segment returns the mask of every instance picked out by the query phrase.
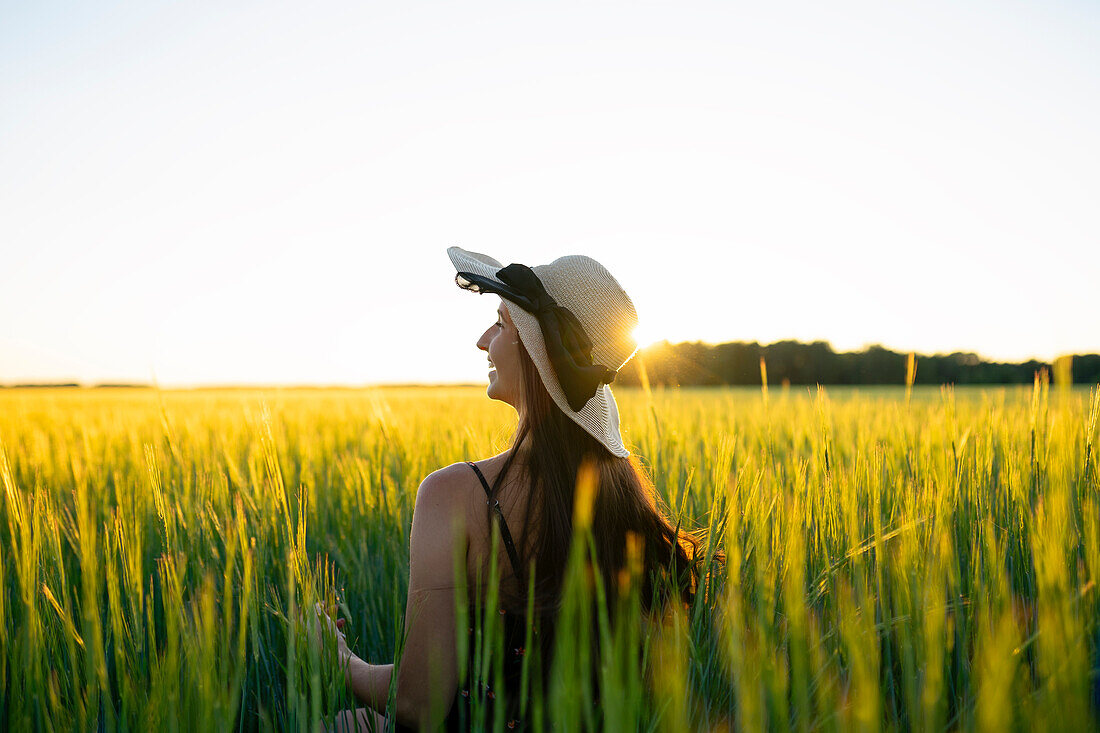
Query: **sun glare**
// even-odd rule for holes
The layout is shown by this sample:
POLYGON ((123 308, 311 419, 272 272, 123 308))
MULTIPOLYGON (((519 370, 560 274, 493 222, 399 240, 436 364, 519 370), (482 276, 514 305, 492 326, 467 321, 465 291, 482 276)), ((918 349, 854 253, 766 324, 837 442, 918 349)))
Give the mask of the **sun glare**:
POLYGON ((641 323, 633 330, 632 335, 640 349, 644 349, 653 344, 664 339, 668 338, 667 334, 660 333, 654 328, 652 324, 645 323, 641 323))

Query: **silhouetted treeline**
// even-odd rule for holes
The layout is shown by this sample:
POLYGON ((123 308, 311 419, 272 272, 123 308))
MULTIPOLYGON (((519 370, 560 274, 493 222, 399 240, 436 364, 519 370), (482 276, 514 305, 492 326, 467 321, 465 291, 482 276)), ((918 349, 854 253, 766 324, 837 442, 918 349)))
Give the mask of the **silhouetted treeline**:
MULTIPOLYGON (((859 352, 835 352, 827 342, 780 341, 769 345, 735 342, 714 345, 696 342, 673 344, 662 342, 645 348, 620 371, 614 383, 625 385, 640 385, 640 368, 644 364, 651 385, 761 385, 760 359, 764 359, 769 384, 815 384, 860 385, 905 383, 908 356, 876 345, 859 352)), ((946 355, 916 355, 915 384, 1007 384, 1032 382, 1036 371, 1045 368, 1050 372, 1052 364, 1034 360, 1018 363, 989 362, 975 354, 958 352, 946 355)), ((1072 356, 1073 383, 1088 384, 1100 382, 1100 354, 1072 356)))

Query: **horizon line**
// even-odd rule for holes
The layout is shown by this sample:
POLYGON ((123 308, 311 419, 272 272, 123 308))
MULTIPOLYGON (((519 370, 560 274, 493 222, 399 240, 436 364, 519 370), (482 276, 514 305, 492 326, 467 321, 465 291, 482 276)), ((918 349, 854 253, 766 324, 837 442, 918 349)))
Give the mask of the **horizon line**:
MULTIPOLYGON (((0 383, 0 389, 79 388, 90 389, 134 389, 138 388, 179 390, 286 389, 361 389, 378 388, 483 387, 485 382, 431 380, 418 382, 396 381, 356 382, 321 381, 309 382, 227 382, 223 381, 193 382, 186 381, 162 383, 157 381, 141 382, 119 379, 86 380, 62 377, 48 380, 18 379, 0 383)), ((1034 362, 1045 365, 1052 365, 1059 359, 1066 357, 1100 356, 1097 352, 1072 353, 1062 354, 1049 360, 1033 356, 1022 360, 998 361, 974 351, 937 352, 926 354, 906 350, 897 351, 880 343, 866 343, 860 350, 836 351, 828 340, 801 341, 796 339, 782 339, 765 344, 758 341, 725 341, 716 343, 703 340, 689 340, 673 342, 666 338, 639 348, 638 354, 662 346, 678 346, 688 344, 715 347, 730 344, 758 345, 765 348, 781 344, 793 343, 806 346, 823 343, 837 355, 865 353, 875 348, 901 355, 914 354, 915 359, 960 356, 975 356, 984 362, 992 364, 1013 364, 1022 365, 1034 362)))

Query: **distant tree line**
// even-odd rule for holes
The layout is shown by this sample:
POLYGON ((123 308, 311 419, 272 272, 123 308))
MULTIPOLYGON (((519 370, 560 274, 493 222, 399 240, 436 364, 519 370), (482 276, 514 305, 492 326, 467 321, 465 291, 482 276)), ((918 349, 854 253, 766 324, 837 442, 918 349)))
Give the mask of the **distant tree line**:
MULTIPOLYGON (((614 384, 637 385, 641 383, 640 371, 643 365, 651 385, 758 385, 762 384, 761 359, 765 361, 768 385, 797 385, 826 384, 841 385, 905 384, 908 355, 875 345, 858 352, 835 352, 828 342, 782 341, 767 345, 757 343, 735 342, 714 345, 697 342, 672 344, 666 341, 645 348, 619 372, 614 384)), ((1037 371, 1046 368, 1053 378, 1052 364, 1034 360, 1018 363, 989 362, 976 354, 957 352, 945 355, 916 355, 915 384, 1011 384, 1032 382, 1037 371)), ((1100 383, 1100 354, 1072 355, 1072 381, 1079 384, 1100 383)))

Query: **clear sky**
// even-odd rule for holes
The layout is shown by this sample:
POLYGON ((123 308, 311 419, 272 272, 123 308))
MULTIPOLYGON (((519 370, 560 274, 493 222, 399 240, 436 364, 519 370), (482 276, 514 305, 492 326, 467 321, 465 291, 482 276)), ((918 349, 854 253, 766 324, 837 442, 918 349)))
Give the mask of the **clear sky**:
POLYGON ((158 381, 162 384, 485 380, 485 359, 473 346, 500 301, 458 290, 444 249, 452 244, 530 266, 573 252, 594 256, 616 275, 638 306, 641 341, 825 339, 841 350, 872 343, 921 352, 971 350, 1002 360, 1100 351, 1100 6, 1096 2, 720 3, 676 2, 321 3, 0 2, 0 380, 158 381))

